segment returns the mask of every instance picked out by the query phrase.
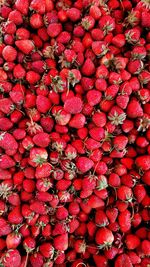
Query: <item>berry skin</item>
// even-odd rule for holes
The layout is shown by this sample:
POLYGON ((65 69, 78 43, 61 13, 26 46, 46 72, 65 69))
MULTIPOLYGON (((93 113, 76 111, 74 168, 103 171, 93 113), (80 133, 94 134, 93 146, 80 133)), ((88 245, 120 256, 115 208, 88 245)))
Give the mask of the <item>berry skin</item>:
POLYGON ((99 225, 99 227, 104 227, 108 225, 109 223, 108 219, 105 213, 104 212, 99 210, 99 211, 96 212, 95 217, 95 221, 96 225, 99 225))
POLYGON ((124 187, 123 185, 119 187, 117 191, 117 195, 120 200, 125 201, 131 201, 132 197, 132 191, 129 187, 125 186, 124 187))
POLYGON ((37 110, 41 113, 47 113, 49 110, 51 106, 51 102, 50 101, 47 97, 40 95, 38 96, 37 97, 36 102, 37 110))
POLYGON ((80 113, 82 110, 83 104, 81 99, 77 97, 73 97, 68 99, 67 99, 64 104, 64 110, 69 113, 74 114, 80 113))
POLYGON ((104 129, 100 127, 93 127, 89 132, 89 133, 91 137, 92 138, 97 141, 102 141, 100 140, 104 139, 105 136, 104 129))
POLYGON ((15 206, 11 212, 9 212, 8 217, 9 222, 12 224, 21 224, 23 221, 23 217, 21 213, 20 207, 18 206, 16 206, 16 208, 15 206))
POLYGON ((93 161, 85 157, 79 157, 77 160, 76 165, 80 172, 84 173, 88 171, 92 168, 94 164, 93 161))
POLYGON ((9 156, 4 154, 4 156, 3 154, 0 158, 0 168, 3 169, 7 169, 12 167, 15 166, 15 161, 9 156))
POLYGON ((30 206, 30 209, 35 212, 42 215, 46 214, 46 207, 42 202, 38 201, 34 201, 30 206))
POLYGON ((2 54, 5 60, 11 62, 12 62, 16 59, 17 55, 17 52, 12 46, 8 45, 6 46, 5 46, 2 52, 2 54))
POLYGON ((40 79, 40 75, 34 71, 28 71, 26 74, 26 79, 28 83, 34 85, 32 84, 36 84, 40 79))
POLYGON ((134 194, 138 202, 138 203, 142 202, 142 201, 146 196, 146 192, 145 187, 141 184, 137 185, 134 187, 134 194))
POLYGON ((99 23, 99 27, 102 28, 105 35, 114 30, 115 26, 115 21, 111 16, 107 15, 104 15, 100 18, 99 23))
POLYGON ((39 165, 36 169, 35 176, 37 179, 48 177, 49 177, 50 173, 51 173, 52 167, 48 162, 43 163, 40 167, 39 165))
POLYGON ((49 143, 50 143, 50 139, 49 134, 45 133, 41 133, 34 135, 33 140, 33 141, 37 146, 41 147, 45 148, 43 147, 48 147, 49 143))
POLYGON ((42 165, 42 163, 46 162, 47 158, 48 158, 48 154, 45 148, 31 148, 30 153, 30 159, 32 163, 35 163, 35 165, 42 165))
POLYGON ((96 242, 100 248, 105 248, 111 246, 114 240, 114 237, 112 233, 109 229, 105 228, 101 228, 97 231, 96 235, 95 240, 96 238, 96 242))
POLYGON ((120 136, 122 135, 119 136, 118 134, 118 136, 114 138, 113 143, 114 146, 116 150, 121 150, 125 149, 126 146, 128 142, 128 138, 125 136, 120 136))
POLYGON ((75 114, 72 118, 69 123, 69 126, 73 128, 80 129, 84 127, 85 121, 86 120, 85 116, 81 113, 79 114, 75 114))
POLYGON ((94 106, 100 103, 100 101, 102 97, 101 91, 100 93, 98 90, 90 90, 89 92, 88 90, 87 96, 87 100, 90 105, 90 106, 94 106))
POLYGON ((137 236, 130 234, 126 236, 126 245, 129 250, 133 250, 134 249, 140 245, 140 240, 137 236))
POLYGON ((150 170, 149 170, 147 171, 146 171, 142 177, 142 180, 145 184, 150 185, 149 174, 150 176, 150 170))
POLYGON ((115 262, 115 267, 124 267, 122 266, 127 267, 128 266, 129 267, 133 267, 133 266, 130 259, 128 255, 124 254, 122 254, 118 256, 115 262))
POLYGON ((86 60, 83 65, 81 70, 83 75, 88 76, 89 76, 93 75, 95 71, 95 67, 91 59, 89 58, 87 59, 86 60))
POLYGON ((106 54, 108 50, 107 45, 107 43, 103 41, 96 41, 92 43, 92 49, 94 53, 97 57, 101 57, 106 54))
POLYGON ((67 10, 66 14, 69 19, 74 22, 78 21, 80 19, 81 13, 79 10, 80 9, 75 8, 71 8, 67 10))
POLYGON ((96 266, 103 267, 108 265, 108 262, 105 256, 99 255, 93 255, 94 263, 95 261, 96 266))
POLYGON ((128 210, 124 210, 126 211, 122 211, 119 215, 118 218, 120 229, 123 233, 129 231, 129 230, 131 227, 131 215, 129 211, 128 210))
POLYGON ((9 235, 8 233, 6 240, 6 244, 8 249, 16 249, 21 242, 21 234, 10 233, 9 235))
POLYGON ((55 249, 63 251, 67 249, 68 247, 68 234, 61 234, 63 235, 58 235, 58 236, 54 238, 54 247, 55 249))
POLYGON ((143 12, 142 13, 142 17, 141 18, 142 22, 141 23, 143 27, 150 27, 150 22, 149 24, 150 19, 150 15, 149 12, 145 12, 147 11, 143 12))
POLYGON ((143 155, 145 156, 141 156, 137 157, 135 162, 138 168, 139 168, 144 171, 146 171, 150 169, 150 156, 148 155, 143 155))
POLYGON ((150 25, 150 0, 113 0, 109 1, 97 0, 15 0, 0 0, 0 15, 1 25, 0 48, 0 267, 52 267, 56 266, 85 267, 146 267, 150 266, 150 234, 148 230, 150 198, 148 192, 150 181, 150 103, 150 35, 149 31, 150 25))
POLYGON ((17 0, 15 3, 15 5, 18 11, 19 10, 23 15, 27 15, 29 6, 29 4, 28 0, 22 1, 24 0, 17 0))
POLYGON ((132 99, 129 103, 127 107, 127 113, 128 117, 133 119, 139 117, 143 116, 143 110, 140 104, 136 99, 132 99))
POLYGON ((5 219, 1 217, 0 220, 0 236, 4 236, 10 234, 11 232, 11 227, 10 226, 5 219))
POLYGON ((125 39, 124 34, 120 34, 116 35, 114 38, 113 36, 112 42, 115 46, 119 47, 119 48, 124 46, 125 44, 125 39))
POLYGON ((42 255, 46 258, 52 258, 54 253, 54 249, 52 245, 49 243, 42 243, 44 244, 40 245, 40 251, 42 255))
POLYGON ((28 253, 32 252, 35 248, 35 243, 36 245, 34 238, 33 238, 29 236, 30 237, 26 237, 23 242, 24 249, 25 249, 27 253, 28 253))
POLYGON ((150 254, 150 241, 148 240, 144 240, 141 245, 142 246, 142 250, 144 254, 145 255, 149 256, 150 254))
POLYGON ((2 256, 2 265, 3 263, 5 267, 9 267, 14 266, 19 267, 21 263, 21 257, 19 251, 16 249, 9 249, 11 250, 7 250, 2 256))
POLYGON ((15 43, 15 44, 19 50, 22 50, 20 51, 27 55, 34 49, 34 45, 32 41, 30 40, 17 40, 15 43))
POLYGON ((42 267, 44 263, 43 256, 38 252, 36 253, 35 253, 31 255, 30 256, 30 261, 33 267, 42 267))
POLYGON ((62 25, 59 23, 53 23, 49 24, 49 25, 47 29, 47 32, 50 37, 53 38, 59 35, 59 34, 62 30, 62 25))

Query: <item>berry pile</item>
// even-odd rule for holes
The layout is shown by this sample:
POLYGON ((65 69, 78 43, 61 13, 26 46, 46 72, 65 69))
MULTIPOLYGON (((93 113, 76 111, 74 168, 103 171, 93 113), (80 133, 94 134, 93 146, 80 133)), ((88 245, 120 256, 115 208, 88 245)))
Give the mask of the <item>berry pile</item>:
POLYGON ((150 267, 150 215, 149 211, 150 203, 149 187, 150 183, 150 49, 150 0, 5 0, 0 0, 0 20, 1 24, 0 43, 0 267, 150 267))

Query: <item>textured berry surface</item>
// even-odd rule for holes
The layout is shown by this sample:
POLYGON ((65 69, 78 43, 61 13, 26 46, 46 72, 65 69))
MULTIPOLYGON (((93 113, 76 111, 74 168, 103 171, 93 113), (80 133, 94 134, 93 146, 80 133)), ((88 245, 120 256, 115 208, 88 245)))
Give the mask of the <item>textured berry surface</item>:
POLYGON ((150 262, 150 187, 150 30, 150 0, 145 0, 0 0, 0 267, 150 267, 150 262))

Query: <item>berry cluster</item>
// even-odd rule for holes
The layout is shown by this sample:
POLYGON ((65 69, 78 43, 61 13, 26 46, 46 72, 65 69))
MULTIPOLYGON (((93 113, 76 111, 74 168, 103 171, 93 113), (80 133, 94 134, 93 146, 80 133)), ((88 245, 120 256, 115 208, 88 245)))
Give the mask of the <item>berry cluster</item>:
POLYGON ((150 182, 150 48, 150 0, 0 0, 0 21, 1 25, 0 38, 0 267, 146 267, 150 266, 150 234, 149 230, 150 216, 149 210, 150 204, 149 186, 150 182))

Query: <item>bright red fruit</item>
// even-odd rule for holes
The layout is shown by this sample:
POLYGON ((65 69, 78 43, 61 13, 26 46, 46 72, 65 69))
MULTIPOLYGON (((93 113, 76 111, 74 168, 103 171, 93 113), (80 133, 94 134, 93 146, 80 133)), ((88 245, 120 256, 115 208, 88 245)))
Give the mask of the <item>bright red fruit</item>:
POLYGON ((115 267, 124 267, 122 266, 127 267, 133 267, 133 266, 130 259, 128 255, 124 254, 122 254, 118 256, 115 262, 115 267))
POLYGON ((15 43, 18 49, 22 51, 23 53, 27 55, 34 49, 34 45, 32 41, 30 40, 17 40, 15 43))
POLYGON ((11 249, 9 250, 8 250, 3 254, 1 258, 2 260, 2 265, 3 263, 5 267, 9 267, 14 266, 19 267, 21 263, 21 257, 19 251, 15 249, 11 249))
POLYGON ((73 98, 70 98, 65 101, 64 108, 65 111, 72 114, 80 113, 82 109, 83 105, 82 100, 80 98, 76 97, 71 97, 73 98))
POLYGON ((67 250, 68 246, 68 234, 61 234, 63 235, 58 235, 58 236, 54 238, 54 248, 58 250, 64 251, 67 250))
POLYGON ((8 249, 16 249, 19 245, 21 242, 21 234, 17 233, 10 233, 9 235, 8 233, 6 240, 6 244, 8 249))
POLYGON ((96 242, 100 248, 106 248, 112 245, 113 241, 114 241, 114 237, 112 232, 108 229, 104 227, 105 228, 101 228, 97 231, 96 235, 95 239, 96 237, 96 242))
POLYGON ((146 267, 150 266, 150 234, 148 230, 150 198, 149 194, 150 178, 150 56, 150 0, 113 0, 109 1, 97 0, 15 0, 0 0, 0 146, 0 266, 5 267, 64 267, 68 266, 73 267, 146 267))
POLYGON ((2 52, 2 54, 5 60, 10 62, 15 60, 17 56, 17 53, 16 48, 15 50, 12 46, 8 45, 9 46, 5 46, 2 52))
POLYGON ((94 164, 93 161, 85 157, 79 157, 77 160, 76 165, 80 172, 83 173, 87 172, 88 171, 92 168, 94 164))

